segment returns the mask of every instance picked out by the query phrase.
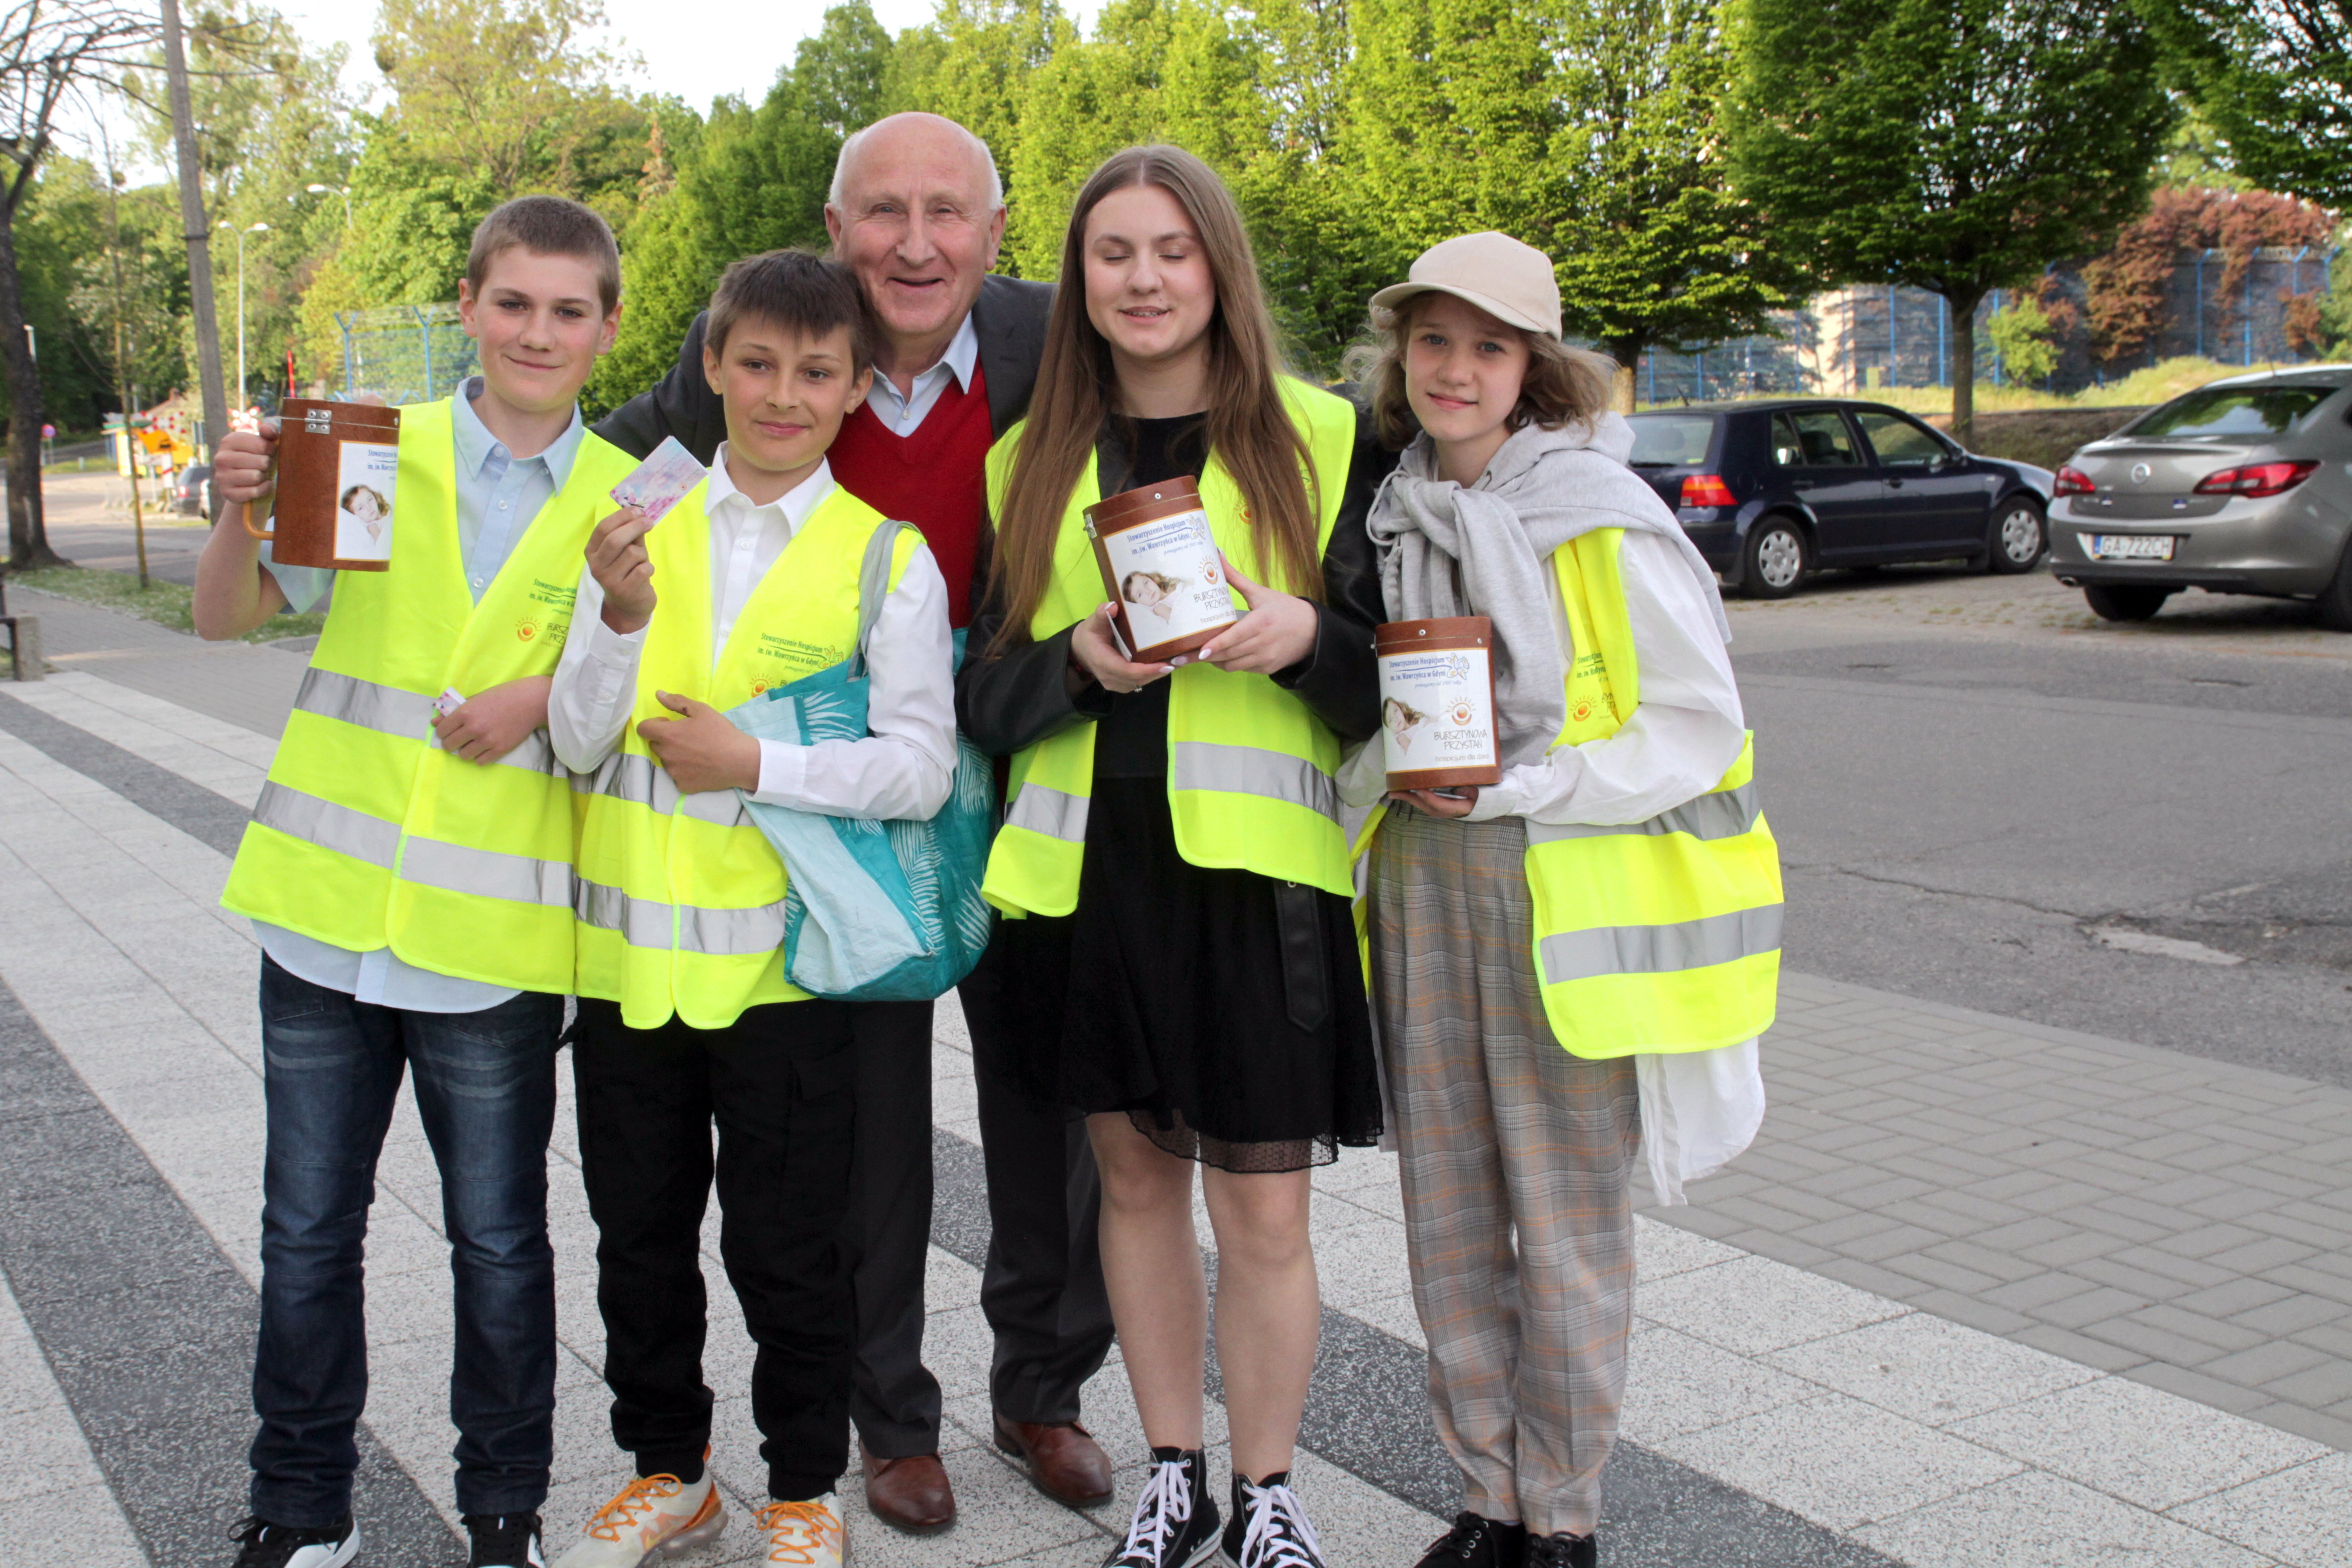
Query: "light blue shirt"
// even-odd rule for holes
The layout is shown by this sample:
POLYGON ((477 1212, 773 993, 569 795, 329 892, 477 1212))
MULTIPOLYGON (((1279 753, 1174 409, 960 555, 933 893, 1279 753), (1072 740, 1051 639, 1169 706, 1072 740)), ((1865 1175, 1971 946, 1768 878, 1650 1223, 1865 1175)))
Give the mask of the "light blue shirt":
MULTIPOLYGON (((469 594, 478 604, 538 513, 566 483, 586 430, 576 408, 563 434, 540 455, 520 460, 487 428, 472 405, 483 383, 470 377, 453 402, 457 518, 461 555, 469 594)), ((362 1002, 425 1012, 470 1012, 499 1005, 519 994, 514 990, 439 973, 406 963, 385 948, 360 953, 256 920, 255 931, 265 952, 284 969, 312 984, 349 994, 362 1002)), ((323 598, 335 574, 332 569, 274 564, 265 542, 261 558, 296 612, 306 611, 323 598)))
POLYGON ((871 411, 896 435, 903 438, 915 433, 942 395, 951 376, 958 387, 968 390, 977 363, 978 343, 971 315, 968 313, 940 360, 911 379, 909 390, 902 395, 894 383, 877 371, 868 395, 871 411))

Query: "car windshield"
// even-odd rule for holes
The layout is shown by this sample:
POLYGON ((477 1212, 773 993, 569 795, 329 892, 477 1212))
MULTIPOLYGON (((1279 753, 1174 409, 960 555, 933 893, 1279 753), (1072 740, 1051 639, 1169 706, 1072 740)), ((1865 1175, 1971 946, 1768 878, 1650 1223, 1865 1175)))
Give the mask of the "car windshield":
POLYGON ((2268 437, 2284 433, 2336 390, 2334 386, 2308 383, 2231 387, 2210 387, 2192 392, 2156 409, 2117 434, 2143 437, 2268 437))
POLYGON ((1635 435, 1630 463, 1633 466, 1676 466, 1703 464, 1706 460, 1716 422, 1712 416, 1669 415, 1641 415, 1630 420, 1635 435))

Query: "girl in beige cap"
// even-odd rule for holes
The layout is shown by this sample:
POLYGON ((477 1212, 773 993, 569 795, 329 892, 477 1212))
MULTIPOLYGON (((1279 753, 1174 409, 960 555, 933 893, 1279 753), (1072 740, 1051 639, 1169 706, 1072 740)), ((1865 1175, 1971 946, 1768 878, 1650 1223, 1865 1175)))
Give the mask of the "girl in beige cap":
POLYGON ((1638 1172, 1664 1203, 1747 1146, 1762 1115, 1755 1040, 1771 1018, 1780 899, 1777 856, 1751 795, 1748 743, 1715 578, 1648 484, 1626 468, 1631 426, 1605 406, 1612 365, 1560 342, 1560 299, 1549 258, 1507 236, 1486 232, 1436 245, 1371 303, 1381 342, 1363 378, 1381 436, 1402 453, 1369 513, 1390 620, 1479 615, 1492 619, 1501 782, 1483 789, 1384 795, 1381 748, 1368 745, 1341 778, 1349 805, 1373 807, 1368 902, 1372 994, 1402 1166, 1413 1299, 1428 1341, 1434 1425, 1464 1476, 1464 1510, 1423 1568, 1581 1568, 1596 1563, 1601 1474, 1618 1434, 1633 1272, 1631 1183, 1638 1172))

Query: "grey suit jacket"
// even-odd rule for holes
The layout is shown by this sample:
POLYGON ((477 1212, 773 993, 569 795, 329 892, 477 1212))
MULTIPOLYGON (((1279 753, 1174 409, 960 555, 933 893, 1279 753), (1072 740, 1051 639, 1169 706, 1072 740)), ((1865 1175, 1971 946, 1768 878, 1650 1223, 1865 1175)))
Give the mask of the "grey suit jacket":
MULTIPOLYGON (((984 278, 972 316, 994 435, 1001 436, 1025 414, 1037 374, 1054 289, 1051 285, 993 275, 984 278)), ((654 388, 630 400, 594 426, 594 434, 635 457, 646 457, 667 437, 675 437, 698 461, 709 465, 726 433, 722 400, 709 388, 701 365, 707 311, 697 315, 681 346, 677 362, 654 388)))

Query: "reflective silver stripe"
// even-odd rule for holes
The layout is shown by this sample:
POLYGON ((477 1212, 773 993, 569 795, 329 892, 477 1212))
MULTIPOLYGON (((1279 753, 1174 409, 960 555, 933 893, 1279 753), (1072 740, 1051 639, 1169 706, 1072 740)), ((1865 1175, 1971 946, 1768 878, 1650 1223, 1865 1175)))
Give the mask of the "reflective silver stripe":
POLYGON ((633 898, 617 889, 580 878, 572 901, 576 917, 583 923, 621 932, 631 947, 662 950, 671 949, 674 915, 678 951, 721 956, 760 955, 773 952, 782 945, 785 929, 784 903, 734 910, 700 909, 633 898))
MULTIPOLYGON (((535 773, 549 773, 562 771, 556 762, 550 739, 544 730, 535 731, 513 749, 498 759, 494 765, 513 766, 535 773)), ((442 749, 438 734, 427 734, 427 744, 436 750, 442 749)))
POLYGON ((397 873, 402 880, 451 891, 517 903, 568 908, 573 904, 572 868, 568 862, 550 861, 411 837, 402 854, 397 873))
POLYGON ((1284 753, 1253 747, 1198 742, 1176 742, 1171 766, 1173 787, 1181 790, 1206 790, 1257 795, 1297 805, 1337 821, 1340 811, 1337 782, 1308 761, 1284 753))
POLYGON ((1547 985, 1617 974, 1670 973, 1725 963, 1775 951, 1780 944, 1784 905, 1776 903, 1675 924, 1591 929, 1546 936, 1538 943, 1547 985))
POLYGON ((1753 782, 1735 789, 1705 795, 1641 823, 1605 826, 1589 825, 1547 826, 1529 821, 1527 831, 1529 843, 1544 843, 1611 836, 1659 836, 1681 832, 1703 840, 1719 840, 1740 836, 1753 829, 1759 812, 1753 782))
POLYGON ((1008 811, 1004 825, 1025 829, 1073 844, 1084 843, 1090 803, 1089 798, 1055 789, 1032 782, 1024 782, 1008 811))
POLYGON ((614 753, 592 774, 571 774, 574 793, 593 794, 646 806, 659 815, 681 814, 721 826, 749 826, 751 819, 740 794, 730 789, 681 795, 670 775, 644 755, 625 752, 614 753))
POLYGON ((772 952, 782 946, 785 934, 784 903, 758 908, 726 910, 680 908, 678 947, 683 951, 722 956, 753 955, 772 952))
POLYGON ((389 870, 401 841, 401 826, 273 782, 265 783, 251 816, 255 822, 321 847, 389 870))
POLYGON ((429 734, 433 711, 429 698, 406 690, 312 667, 306 670, 294 705, 299 710, 343 721, 376 731, 419 740, 429 734))
POLYGON ((620 932, 629 946, 665 949, 671 945, 674 907, 665 902, 631 898, 620 889, 580 877, 574 886, 573 901, 574 915, 582 923, 620 932))

